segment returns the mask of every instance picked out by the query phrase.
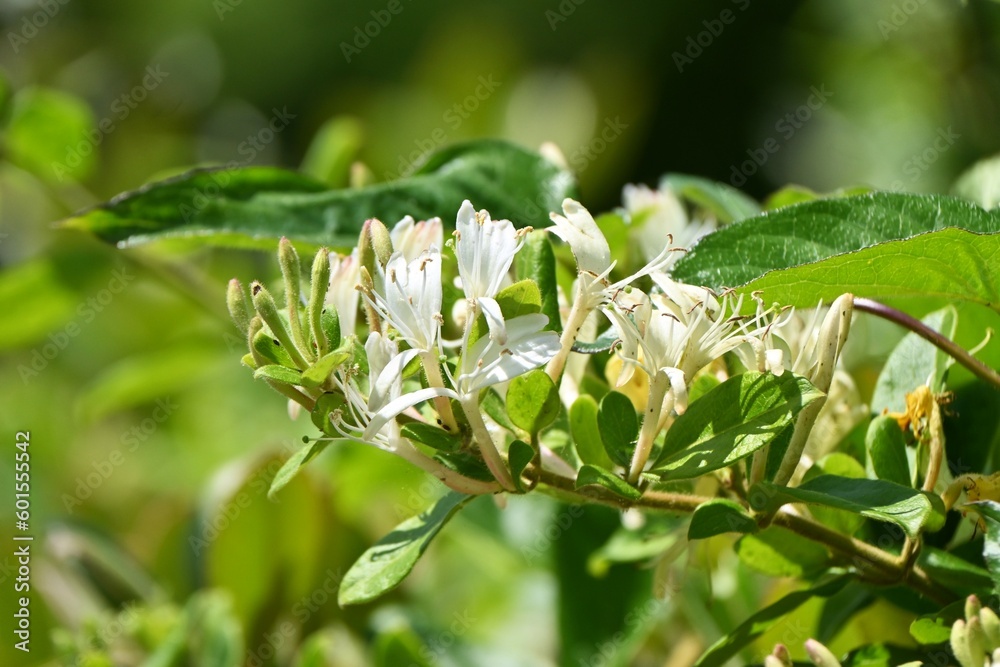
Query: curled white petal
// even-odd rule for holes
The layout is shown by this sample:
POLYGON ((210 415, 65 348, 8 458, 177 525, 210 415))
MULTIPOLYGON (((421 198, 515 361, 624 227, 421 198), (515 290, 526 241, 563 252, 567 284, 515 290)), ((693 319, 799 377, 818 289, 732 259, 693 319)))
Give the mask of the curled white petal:
POLYGON ((438 387, 432 387, 405 394, 389 402, 373 415, 362 436, 364 441, 372 441, 382 428, 397 416, 409 408, 425 401, 441 396, 447 396, 453 398, 458 398, 457 394, 450 389, 438 387))
POLYGON ((555 213, 549 214, 555 225, 549 229, 569 245, 577 261, 579 269, 596 275, 603 274, 611 264, 610 248, 603 234, 588 210, 575 200, 567 198, 562 202, 562 208, 565 215, 561 216, 555 213))

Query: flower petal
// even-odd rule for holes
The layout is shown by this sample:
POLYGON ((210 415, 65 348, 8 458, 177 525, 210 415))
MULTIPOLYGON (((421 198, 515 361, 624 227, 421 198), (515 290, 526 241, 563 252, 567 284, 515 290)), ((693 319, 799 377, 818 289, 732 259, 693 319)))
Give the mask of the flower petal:
POLYGON ((441 396, 446 396, 457 399, 458 395, 450 389, 438 387, 432 387, 405 394, 391 401, 374 414, 361 438, 366 441, 372 441, 375 435, 387 424, 406 409, 425 401, 441 396))

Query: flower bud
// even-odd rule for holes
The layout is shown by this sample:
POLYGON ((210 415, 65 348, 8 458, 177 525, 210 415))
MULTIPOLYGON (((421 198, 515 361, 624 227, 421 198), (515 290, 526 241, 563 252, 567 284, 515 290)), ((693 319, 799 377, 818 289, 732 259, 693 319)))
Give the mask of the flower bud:
POLYGON ((986 643, 986 638, 980 618, 977 615, 970 618, 966 624, 966 640, 969 652, 972 658, 974 664, 983 664, 987 650, 986 643))
POLYGON ((994 611, 988 607, 983 607, 979 612, 979 617, 981 621, 987 644, 991 648, 996 648, 1000 647, 1000 619, 994 611))
POLYGON ((841 667, 841 664, 829 649, 819 642, 813 639, 808 639, 805 643, 805 647, 808 654, 813 663, 818 667, 841 667))
POLYGON ((824 320, 821 328, 816 352, 817 356, 817 364, 810 378, 811 382, 824 393, 829 391, 838 357, 848 336, 853 310, 853 294, 844 294, 833 302, 824 320))
POLYGON ((959 619, 952 626, 950 641, 953 652, 961 667, 981 667, 983 661, 981 652, 977 661, 974 659, 968 643, 966 625, 965 621, 959 619))
POLYGON ((245 291, 242 285, 238 279, 234 278, 228 283, 227 294, 227 306, 230 314, 234 322, 238 329, 242 334, 246 335, 248 331, 251 314, 250 304, 245 291))
POLYGON ((285 349, 294 364, 300 369, 305 369, 309 365, 305 360, 293 341, 282 319, 272 296, 266 288, 258 282, 254 282, 251 286, 251 292, 254 306, 263 321, 271 331, 274 336, 285 349))
POLYGON ((364 223, 360 236, 358 247, 359 247, 361 267, 367 269, 369 276, 374 277, 381 274, 380 268, 387 264, 392 254, 393 250, 390 233, 383 223, 374 217, 364 223))
POLYGON ((792 667, 793 664, 786 646, 782 644, 776 644, 771 654, 765 658, 765 667, 792 667))
POLYGON ((310 357, 309 346, 304 335, 299 315, 299 307, 301 288, 301 264, 297 253, 293 245, 286 237, 282 237, 279 243, 278 257, 281 270, 284 278, 286 297, 286 306, 292 338, 304 357, 310 357))
POLYGON ((964 608, 965 614, 965 618, 967 622, 974 617, 978 616, 982 608, 980 601, 975 595, 969 595, 966 599, 964 608))
POLYGON ((339 344, 339 326, 338 329, 338 341, 332 341, 325 335, 322 324, 322 316, 325 305, 325 299, 329 286, 331 270, 329 251, 323 247, 317 253, 312 266, 308 315, 310 333, 316 349, 318 357, 322 357, 329 350, 331 345, 335 346, 339 344))

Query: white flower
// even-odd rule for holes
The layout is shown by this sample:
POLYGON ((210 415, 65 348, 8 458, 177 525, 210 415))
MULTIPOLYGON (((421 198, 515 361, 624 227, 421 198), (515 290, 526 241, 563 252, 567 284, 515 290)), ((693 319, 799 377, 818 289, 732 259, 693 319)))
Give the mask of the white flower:
POLYGON ((662 269, 670 263, 671 257, 679 248, 671 246, 669 241, 658 244, 659 251, 649 263, 632 275, 612 284, 607 279, 615 265, 611 260, 610 249, 606 239, 590 213, 579 202, 566 198, 562 205, 565 217, 555 213, 549 214, 555 225, 548 229, 569 244, 578 265, 577 299, 585 311, 591 310, 614 298, 615 294, 643 276, 662 269))
MULTIPOLYGON (((674 244, 681 247, 690 248, 703 236, 715 230, 716 224, 714 220, 690 220, 678 199, 669 188, 654 190, 644 185, 629 185, 623 188, 623 204, 632 225, 637 226, 638 230, 635 236, 641 250, 647 261, 652 261, 661 251, 664 245, 674 244)), ((672 265, 681 255, 670 255, 667 266, 672 265)))
POLYGON ((635 365, 642 368, 652 380, 661 371, 670 379, 678 413, 684 412, 687 401, 686 387, 698 371, 726 353, 755 340, 765 329, 763 324, 769 313, 763 313, 751 318, 738 317, 741 301, 731 305, 728 294, 720 300, 710 289, 677 283, 665 275, 657 273, 652 277, 663 292, 648 297, 636 290, 628 297, 636 301, 628 313, 617 307, 606 308, 605 312, 618 331, 622 341, 619 353, 626 362, 618 379, 619 386, 630 380, 635 365))
POLYGON ((395 251, 381 272, 384 293, 373 292, 371 302, 381 318, 389 322, 412 347, 427 352, 436 349, 441 325, 443 321, 442 314, 441 253, 433 246, 408 262, 401 251, 395 251))
POLYGON ((325 303, 334 307, 338 314, 341 332, 344 337, 355 333, 359 294, 356 288, 360 279, 360 273, 357 247, 349 256, 341 256, 330 252, 330 262, 331 270, 329 287, 325 299, 325 303))
POLYGON ((509 220, 491 220, 489 213, 484 210, 476 212, 469 201, 465 199, 457 215, 455 251, 463 289, 469 301, 495 297, 500 288, 521 245, 518 232, 509 220))
POLYGON ((559 348, 559 337, 555 332, 543 330, 549 319, 543 314, 530 314, 513 318, 505 322, 506 339, 502 342, 492 335, 482 337, 462 353, 461 372, 455 383, 461 397, 475 396, 481 389, 504 382, 543 365, 551 359, 559 348))
POLYGON ((390 232, 391 241, 394 250, 402 253, 408 263, 427 250, 443 247, 443 226, 440 218, 417 222, 410 216, 406 216, 397 223, 390 232))

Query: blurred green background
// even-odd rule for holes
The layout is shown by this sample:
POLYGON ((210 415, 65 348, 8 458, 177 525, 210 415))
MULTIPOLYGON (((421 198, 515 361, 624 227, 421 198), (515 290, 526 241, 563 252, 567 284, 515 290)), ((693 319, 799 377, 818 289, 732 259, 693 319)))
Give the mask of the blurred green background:
MULTIPOLYGON (((583 0, 453 3, 425 0, 129 3, 109 0, 3 0, 0 4, 0 267, 0 406, 1 460, 0 542, 13 545, 14 433, 31 430, 32 650, 28 656, 13 650, 10 631, 16 565, 11 546, 0 551, 0 614, 3 618, 2 664, 137 664, 153 647, 188 642, 203 664, 256 664, 681 665, 788 583, 749 575, 721 540, 672 553, 643 570, 591 555, 621 523, 613 512, 572 510, 544 498, 514 498, 503 512, 480 498, 449 527, 398 593, 364 608, 339 611, 333 592, 344 569, 368 545, 441 491, 407 465, 356 445, 330 449, 276 499, 265 499, 269 477, 313 428, 306 418, 290 421, 284 402, 238 366, 243 347, 223 313, 225 279, 275 278, 272 254, 146 247, 119 251, 50 224, 74 211, 195 165, 278 165, 303 169, 334 186, 347 184, 352 160, 365 162, 378 181, 406 175, 426 150, 471 137, 503 137, 530 147, 554 141, 578 176, 584 203, 596 211, 616 206, 625 182, 655 183, 667 171, 692 173, 735 184, 760 198, 789 182, 824 191, 855 184, 918 192, 944 192, 963 168, 1000 150, 1000 5, 983 0, 854 0, 601 3, 583 0), (648 605, 653 581, 667 601, 648 605), (98 654, 111 645, 113 663, 98 654)), ((881 624, 858 622, 833 642, 842 649, 893 633, 892 609, 872 608, 881 624)), ((650 525, 662 551, 675 524, 650 525)))

